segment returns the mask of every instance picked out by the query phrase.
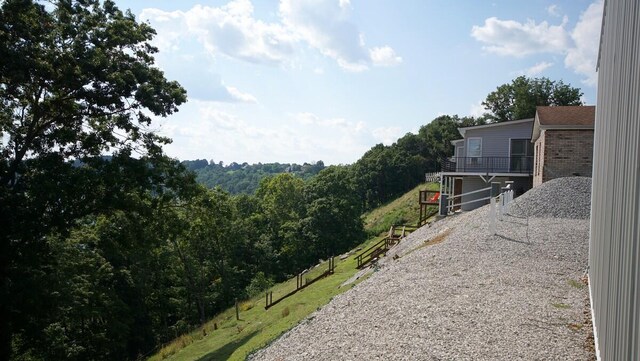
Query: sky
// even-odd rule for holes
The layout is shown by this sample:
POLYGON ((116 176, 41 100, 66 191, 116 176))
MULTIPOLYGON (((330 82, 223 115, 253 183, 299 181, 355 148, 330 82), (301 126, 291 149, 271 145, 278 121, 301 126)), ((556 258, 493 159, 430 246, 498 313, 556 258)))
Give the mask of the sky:
POLYGON ((585 104, 595 104, 597 85, 596 66, 603 6, 603 0, 529 1, 427 0, 293 0, 154 1, 114 0, 121 9, 130 9, 140 21, 147 21, 158 32, 152 43, 158 48, 156 63, 170 80, 177 80, 187 91, 189 100, 173 115, 155 122, 155 130, 174 141, 164 148, 167 154, 180 160, 205 159, 223 163, 262 162, 301 163, 321 160, 328 164, 351 164, 377 143, 389 145, 408 132, 414 133, 439 115, 479 116, 485 111, 481 105, 487 94, 518 76, 545 77, 581 88, 585 104))

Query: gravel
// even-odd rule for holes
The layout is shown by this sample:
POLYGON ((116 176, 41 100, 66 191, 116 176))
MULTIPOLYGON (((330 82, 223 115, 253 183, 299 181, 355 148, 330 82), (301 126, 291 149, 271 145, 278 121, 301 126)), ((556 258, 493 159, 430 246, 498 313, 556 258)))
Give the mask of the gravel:
MULTIPOLYGON (((524 218, 508 216, 498 223, 496 236, 488 233, 488 206, 435 222, 431 227, 421 227, 395 247, 379 263, 378 271, 348 291, 335 297, 331 302, 265 348, 252 355, 251 360, 511 360, 517 359, 572 360, 588 360, 593 357, 585 347, 589 327, 585 326, 588 304, 588 289, 579 282, 587 266, 589 221, 576 216, 571 212, 552 210, 552 204, 535 209, 546 209, 545 218, 524 218), (569 218, 550 218, 549 214, 570 214, 569 218), (439 243, 425 245, 426 240, 441 239, 439 243)), ((554 192, 552 183, 539 192, 554 192)), ((270 312, 281 312, 276 305, 270 312)))
POLYGON ((551 180, 533 188, 515 200, 515 205, 511 207, 510 212, 517 216, 549 217, 560 218, 583 219, 589 219, 590 215, 591 193, 591 178, 587 177, 566 177, 551 180))

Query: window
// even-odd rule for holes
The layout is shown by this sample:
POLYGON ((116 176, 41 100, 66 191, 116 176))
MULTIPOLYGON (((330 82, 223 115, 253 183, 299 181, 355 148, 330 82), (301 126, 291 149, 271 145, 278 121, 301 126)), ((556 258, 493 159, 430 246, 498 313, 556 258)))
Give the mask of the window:
POLYGON ((532 161, 531 157, 533 154, 533 145, 529 139, 511 139, 510 148, 510 170, 513 172, 525 173, 531 171, 532 161))
POLYGON ((480 138, 469 138, 467 141, 467 157, 481 157, 482 155, 482 139, 480 138))

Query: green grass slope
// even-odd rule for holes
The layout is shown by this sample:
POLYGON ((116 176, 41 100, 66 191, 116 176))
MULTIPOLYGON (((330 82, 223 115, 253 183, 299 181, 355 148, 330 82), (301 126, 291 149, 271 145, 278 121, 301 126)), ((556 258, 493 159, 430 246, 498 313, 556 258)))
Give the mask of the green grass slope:
MULTIPOLYGON (((419 206, 418 202, 419 190, 439 190, 439 183, 422 184, 416 187, 402 196, 365 214, 364 217, 365 228, 369 235, 378 235, 383 232, 387 232, 392 225, 416 225, 419 218, 419 206)), ((437 208, 435 206, 428 209, 433 212, 437 212, 437 208)))
MULTIPOLYGON (((264 294, 240 303, 239 320, 236 320, 235 309, 233 307, 218 315, 201 327, 176 339, 162 348, 156 354, 149 358, 150 361, 169 360, 173 361, 200 360, 244 360, 250 353, 267 345, 283 333, 295 326, 309 315, 326 304, 335 296, 351 288, 353 284, 343 287, 339 286, 357 272, 355 258, 351 256, 341 260, 335 257, 335 273, 327 278, 322 279, 266 310, 264 294)), ((418 193, 419 189, 437 189, 438 185, 432 183, 419 186, 395 200, 364 215, 365 228, 371 237, 363 244, 359 246, 363 248, 381 239, 392 224, 416 224, 419 216, 418 193)), ((274 299, 295 289, 295 278, 271 287, 274 299)), ((328 262, 323 262, 310 271, 309 278, 328 269, 328 262)))

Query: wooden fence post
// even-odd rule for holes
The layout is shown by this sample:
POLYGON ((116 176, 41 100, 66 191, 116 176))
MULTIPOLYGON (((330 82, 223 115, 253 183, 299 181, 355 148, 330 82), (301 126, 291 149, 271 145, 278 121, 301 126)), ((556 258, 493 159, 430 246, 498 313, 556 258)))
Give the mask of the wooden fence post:
POLYGON ((240 320, 239 315, 239 306, 237 298, 236 297, 235 302, 236 319, 236 320, 240 320))

